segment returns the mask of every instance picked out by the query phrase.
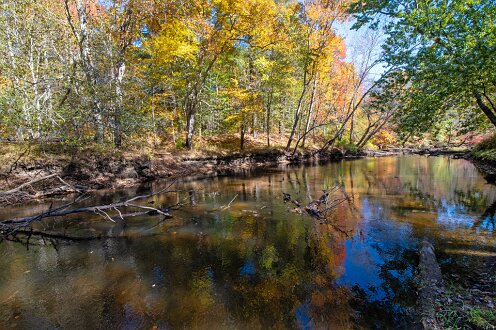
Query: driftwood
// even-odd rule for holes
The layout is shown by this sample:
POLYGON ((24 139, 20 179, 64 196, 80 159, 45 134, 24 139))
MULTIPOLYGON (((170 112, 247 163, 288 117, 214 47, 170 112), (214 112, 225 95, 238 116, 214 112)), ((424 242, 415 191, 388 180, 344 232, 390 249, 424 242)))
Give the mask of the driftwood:
POLYGON ((105 219, 113 222, 117 219, 125 220, 125 218, 146 215, 159 215, 164 219, 172 217, 169 212, 174 209, 182 207, 181 202, 164 208, 158 208, 136 204, 135 202, 165 193, 174 192, 178 190, 168 190, 174 182, 163 189, 157 192, 145 195, 137 196, 127 200, 104 205, 77 208, 71 209, 71 206, 80 201, 81 198, 76 199, 75 201, 56 208, 50 206, 48 210, 36 215, 32 216, 14 219, 9 219, 0 221, 0 233, 5 237, 11 236, 20 233, 29 232, 34 233, 29 229, 34 222, 38 222, 44 219, 49 218, 61 217, 81 213, 95 213, 101 216, 105 219), (123 208, 132 208, 140 210, 140 212, 124 213, 120 210, 123 208), (114 212, 115 216, 110 216, 109 212, 114 212))
MULTIPOLYGON (((325 190, 324 193, 320 198, 309 203, 304 209, 309 215, 332 226, 335 230, 345 235, 345 236, 349 236, 349 233, 330 222, 328 220, 329 213, 342 203, 347 201, 351 206, 352 200, 344 190, 340 186, 335 186, 329 190, 325 190), (332 199, 334 200, 329 200, 329 197, 339 190, 341 190, 343 197, 332 199)), ((298 207, 294 210, 298 213, 302 213, 300 208, 301 204, 299 201, 292 199, 290 194, 283 192, 283 200, 285 203, 290 202, 298 207)))
POLYGON ((49 175, 33 179, 14 188, 6 191, 0 191, 0 203, 10 204, 19 202, 25 199, 29 199, 45 197, 58 194, 69 193, 80 193, 83 191, 71 185, 61 178, 61 176, 57 174, 51 174, 49 175), (51 180, 55 179, 61 183, 62 183, 62 186, 57 186, 53 188, 43 191, 37 191, 32 187, 36 184, 45 181, 51 180), (25 191, 26 189, 35 190, 35 193, 25 191))
POLYGON ((34 179, 19 186, 13 189, 7 191, 1 192, 0 191, 0 196, 11 195, 19 192, 23 189, 41 181, 47 180, 52 178, 57 177, 57 174, 53 174, 39 178, 34 179))
POLYGON ((236 194, 227 205, 224 205, 218 208, 206 211, 209 213, 211 213, 219 211, 223 211, 229 209, 234 201, 235 201, 238 196, 238 194, 236 194))

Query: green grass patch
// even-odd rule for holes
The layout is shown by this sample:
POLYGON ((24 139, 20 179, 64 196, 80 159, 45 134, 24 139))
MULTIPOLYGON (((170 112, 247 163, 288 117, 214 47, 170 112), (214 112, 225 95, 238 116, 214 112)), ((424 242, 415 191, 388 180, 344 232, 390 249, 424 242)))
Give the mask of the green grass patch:
POLYGON ((467 313, 468 321, 483 329, 496 329, 496 311, 490 309, 484 308, 472 308, 467 313))
POLYGON ((456 330, 457 329, 496 329, 496 310, 486 307, 486 303, 474 302, 472 294, 470 291, 453 282, 448 281, 442 297, 437 303, 437 308, 436 317, 442 329, 456 330))
POLYGON ((474 150, 472 153, 472 155, 478 159, 489 161, 493 161, 496 162, 496 147, 495 149, 483 150, 474 150))

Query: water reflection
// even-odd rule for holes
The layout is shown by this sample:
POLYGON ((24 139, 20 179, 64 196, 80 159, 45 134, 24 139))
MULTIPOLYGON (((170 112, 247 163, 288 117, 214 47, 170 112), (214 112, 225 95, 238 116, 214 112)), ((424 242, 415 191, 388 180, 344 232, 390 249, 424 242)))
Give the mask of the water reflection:
MULTIPOLYGON (((186 201, 186 207, 174 213, 174 219, 162 221, 155 217, 143 217, 116 224, 104 221, 98 216, 79 215, 62 221, 46 221, 39 229, 63 231, 76 235, 91 235, 102 233, 120 238, 68 244, 37 240, 28 252, 24 246, 10 242, 0 243, 0 327, 39 328, 203 328, 303 328, 409 328, 415 301, 416 246, 425 236, 433 241, 444 267, 463 276, 463 269, 457 265, 458 258, 472 258, 476 264, 478 255, 458 253, 467 250, 494 253, 496 249, 493 235, 496 194, 494 187, 486 184, 471 164, 463 160, 417 156, 375 159, 365 159, 318 166, 260 170, 235 177, 225 177, 181 183, 182 192, 153 198, 154 205, 163 206, 186 201), (353 206, 340 204, 327 223, 293 212, 294 205, 283 203, 282 192, 287 192, 304 204, 318 198, 324 190, 340 183, 354 201, 353 206)), ((141 191, 126 191, 94 197, 81 203, 87 205, 110 201, 164 187, 167 183, 157 182, 141 191)), ((26 208, 8 208, 0 211, 0 218, 26 215, 26 208)), ((40 205, 30 209, 35 212, 47 206, 40 205)))

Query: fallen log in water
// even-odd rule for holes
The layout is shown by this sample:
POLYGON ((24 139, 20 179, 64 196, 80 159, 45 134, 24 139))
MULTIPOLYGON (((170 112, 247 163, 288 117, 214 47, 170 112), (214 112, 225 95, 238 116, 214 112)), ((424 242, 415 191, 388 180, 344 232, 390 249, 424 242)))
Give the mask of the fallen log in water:
POLYGON ((419 253, 420 253, 419 267, 420 285, 418 294, 417 311, 420 318, 420 328, 427 330, 434 330, 441 329, 436 319, 436 302, 439 301, 440 296, 444 288, 441 271, 435 255, 434 248, 432 244, 424 240, 420 245, 419 253))
POLYGON ((4 237, 14 236, 18 233, 27 233, 25 232, 35 233, 32 230, 26 231, 26 229, 32 229, 31 226, 34 222, 38 222, 44 219, 49 218, 61 217, 81 213, 95 213, 110 221, 115 222, 115 218, 123 220, 128 217, 132 217, 146 215, 160 215, 164 219, 172 217, 169 212, 182 206, 181 202, 164 208, 158 208, 136 204, 135 202, 165 193, 176 192, 178 190, 168 190, 175 181, 165 188, 157 192, 131 198, 127 200, 104 205, 76 208, 69 208, 81 199, 76 199, 75 201, 56 208, 50 206, 48 210, 36 215, 21 218, 11 219, 0 221, 0 234, 4 237), (120 210, 123 208, 129 208, 141 210, 140 212, 124 213, 120 210), (116 216, 111 216, 109 212, 114 212, 116 216))

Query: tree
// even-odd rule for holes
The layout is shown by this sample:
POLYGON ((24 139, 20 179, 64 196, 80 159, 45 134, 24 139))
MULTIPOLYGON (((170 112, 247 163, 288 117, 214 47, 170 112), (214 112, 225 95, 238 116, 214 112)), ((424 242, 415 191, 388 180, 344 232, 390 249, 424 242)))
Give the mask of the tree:
POLYGON ((77 24, 73 15, 74 9, 70 0, 64 0, 67 18, 77 44, 79 52, 79 58, 86 80, 87 87, 89 88, 89 94, 91 99, 92 113, 92 117, 95 131, 94 140, 99 143, 102 143, 104 139, 104 124, 103 120, 104 110, 104 105, 97 87, 102 79, 99 79, 90 38, 92 35, 88 20, 88 10, 86 0, 75 0, 75 10, 77 18, 77 24))
POLYGON ((496 4, 492 1, 477 0, 468 2, 463 0, 445 1, 440 0, 430 1, 425 0, 417 1, 390 1, 374 0, 372 1, 358 1, 351 6, 351 11, 357 19, 356 28, 367 25, 378 29, 380 20, 389 20, 384 28, 387 38, 384 45, 386 63, 404 72, 409 80, 409 87, 404 96, 413 101, 410 118, 410 126, 423 126, 427 129, 431 127, 433 117, 440 116, 450 110, 462 111, 476 104, 492 124, 496 127, 496 79, 494 75, 496 67, 496 4))
POLYGON ((62 129, 66 121, 63 106, 67 99, 70 82, 74 74, 75 68, 73 58, 74 54, 71 48, 71 42, 63 42, 68 39, 68 33, 64 21, 63 7, 56 3, 43 4, 34 1, 5 1, 0 6, 0 54, 0 76, 3 82, 0 97, 0 114, 4 123, 8 123, 9 129, 8 136, 16 136, 18 140, 53 138, 58 130, 62 129))
MULTIPOLYGON (((123 142, 141 144, 153 133, 153 147, 170 139, 178 146, 182 145, 181 133, 185 133, 187 147, 192 148, 194 135, 209 136, 235 130, 243 136, 250 131, 254 136, 263 130, 267 135, 267 146, 276 128, 281 138, 287 132, 291 133, 288 146, 305 141, 309 133, 327 135, 327 130, 316 131, 318 127, 335 126, 341 137, 348 124, 347 116, 349 102, 363 91, 356 85, 358 68, 345 60, 346 49, 344 40, 334 32, 334 22, 345 18, 345 1, 205 0, 174 1, 170 0, 59 0, 45 5, 33 0, 16 1, 6 0, 0 6, 0 65, 0 112, 2 116, 1 136, 20 141, 25 139, 56 140, 83 145, 92 139, 99 144, 111 141, 119 148, 123 142)), ((358 111, 353 111, 351 122, 363 114, 358 111)), ((356 135, 356 129, 350 129, 350 135, 356 135)))
MULTIPOLYGON (((364 102, 366 102, 372 92, 379 86, 392 70, 392 68, 382 72, 379 77, 371 78, 371 74, 372 70, 382 64, 383 59, 381 54, 377 54, 377 44, 380 39, 378 34, 373 33, 366 35, 364 39, 366 47, 361 46, 359 51, 355 55, 355 64, 347 64, 341 67, 342 72, 337 82, 341 87, 332 89, 339 92, 332 107, 337 110, 338 116, 334 121, 336 125, 336 131, 327 140, 319 151, 325 151, 334 145, 337 141, 341 140, 350 122, 353 123, 364 102)), ((350 136, 353 130, 350 127, 350 136)))
POLYGON ((295 112, 291 132, 287 143, 286 150, 289 151, 297 128, 300 122, 301 112, 307 91, 312 80, 316 78, 316 69, 320 60, 330 54, 334 53, 335 44, 333 41, 337 38, 333 30, 334 24, 338 19, 343 19, 345 11, 345 2, 339 1, 305 1, 298 7, 301 23, 301 28, 295 32, 296 42, 299 49, 299 57, 301 62, 302 78, 301 92, 295 112))

